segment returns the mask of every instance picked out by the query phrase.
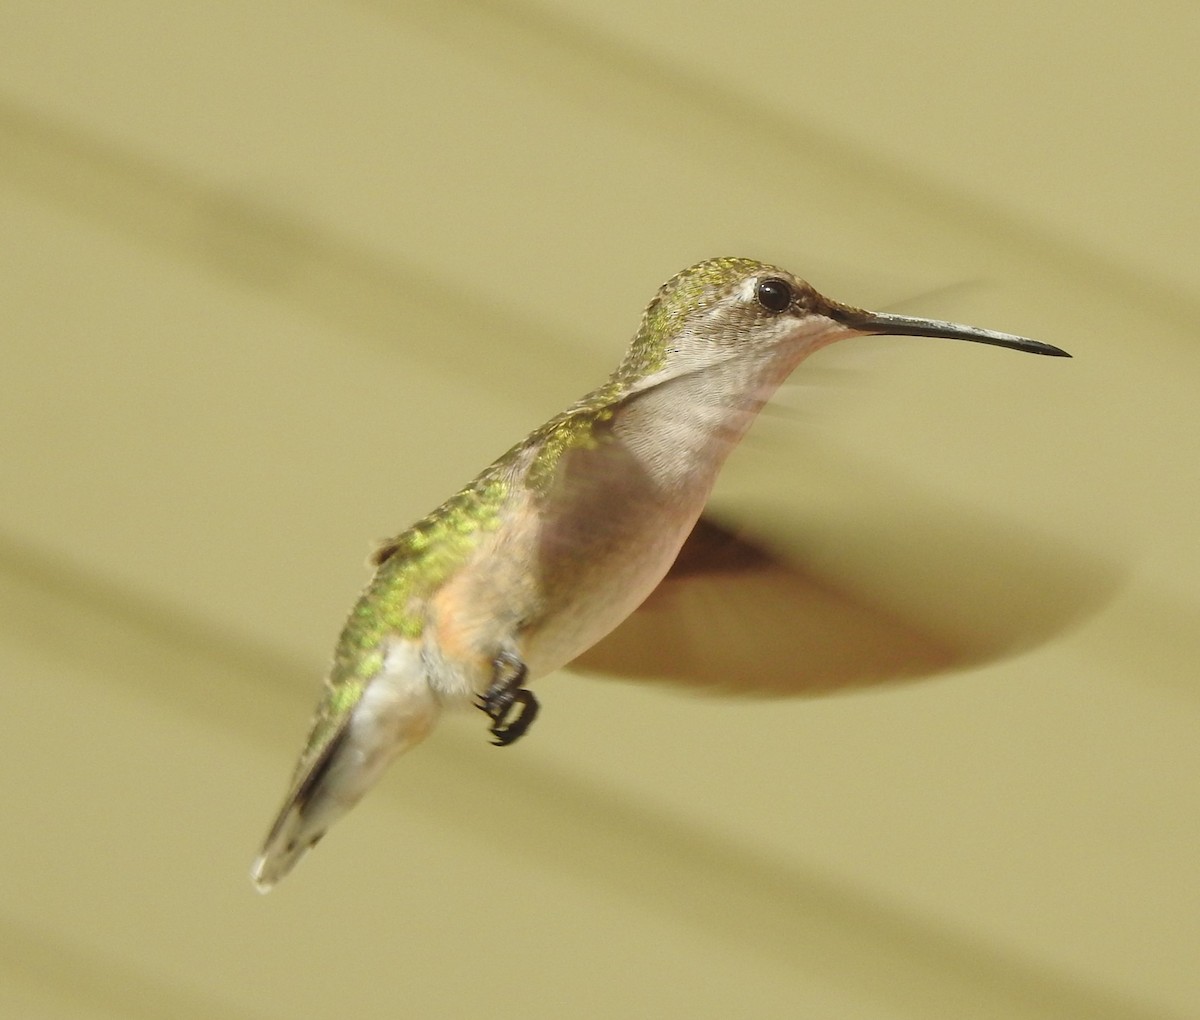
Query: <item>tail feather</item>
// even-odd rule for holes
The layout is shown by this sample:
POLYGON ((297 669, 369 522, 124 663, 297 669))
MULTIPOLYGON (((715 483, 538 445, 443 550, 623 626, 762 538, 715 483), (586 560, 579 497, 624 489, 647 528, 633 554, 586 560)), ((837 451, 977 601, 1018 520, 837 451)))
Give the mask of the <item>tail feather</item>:
POLYGON ((300 808, 292 806, 278 819, 277 828, 267 840, 262 851, 256 859, 251 870, 251 879, 257 891, 264 894, 270 891, 320 839, 324 832, 318 832, 305 840, 302 835, 303 825, 300 808))
POLYGON ((343 745, 350 728, 348 720, 289 794, 266 839, 262 850, 252 866, 251 877, 257 891, 265 894, 281 879, 288 874, 303 855, 317 843, 334 819, 330 818, 321 826, 313 825, 314 813, 310 809, 343 745))
MULTIPOLYGON (((385 668, 368 686, 341 728, 294 784, 251 869, 251 878, 258 892, 267 893, 379 779, 392 759, 421 741, 431 731, 439 713, 439 705, 421 670, 385 668)), ((389 666, 412 666, 401 656, 389 659, 389 666)))

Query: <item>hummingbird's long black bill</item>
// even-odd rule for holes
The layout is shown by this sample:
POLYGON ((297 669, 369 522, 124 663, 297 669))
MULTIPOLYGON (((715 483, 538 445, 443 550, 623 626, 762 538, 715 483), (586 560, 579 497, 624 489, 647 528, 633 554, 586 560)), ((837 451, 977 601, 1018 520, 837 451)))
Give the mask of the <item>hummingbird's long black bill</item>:
POLYGON ((1021 336, 938 320, 850 309, 834 311, 834 317, 846 325, 865 333, 881 335, 906 335, 957 339, 993 345, 1047 356, 1072 357, 1069 353, 1055 346, 1021 336))

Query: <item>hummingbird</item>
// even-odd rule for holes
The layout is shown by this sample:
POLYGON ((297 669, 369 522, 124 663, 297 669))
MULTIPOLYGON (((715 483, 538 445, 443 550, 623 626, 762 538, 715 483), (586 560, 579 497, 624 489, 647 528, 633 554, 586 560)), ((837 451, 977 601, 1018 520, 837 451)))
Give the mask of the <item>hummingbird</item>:
POLYGON ((829 299, 788 271, 750 259, 725 257, 703 261, 670 278, 649 303, 626 355, 607 381, 535 430, 434 511, 376 549, 370 561, 374 572, 342 629, 311 728, 282 807, 251 870, 256 889, 266 893, 377 780, 392 760, 427 737, 443 712, 474 705, 488 717, 492 742, 505 747, 527 732, 540 709, 529 683, 573 662, 631 615, 670 571, 690 535, 705 526, 701 516, 722 465, 777 388, 809 354, 842 339, 872 334, 953 338, 1049 356, 1070 357, 1058 347, 1023 337, 944 321, 868 311, 829 299))

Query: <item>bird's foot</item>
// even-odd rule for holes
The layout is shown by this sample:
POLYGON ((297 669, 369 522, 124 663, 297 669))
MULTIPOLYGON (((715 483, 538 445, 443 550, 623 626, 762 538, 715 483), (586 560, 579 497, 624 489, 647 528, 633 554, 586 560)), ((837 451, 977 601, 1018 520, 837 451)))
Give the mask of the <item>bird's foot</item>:
POLYGON ((490 728, 495 746, 505 746, 520 738, 534 721, 539 709, 539 705, 533 693, 522 685, 528 672, 525 665, 514 653, 502 652, 494 659, 492 680, 487 690, 476 702, 476 706, 487 714, 492 721, 490 728))

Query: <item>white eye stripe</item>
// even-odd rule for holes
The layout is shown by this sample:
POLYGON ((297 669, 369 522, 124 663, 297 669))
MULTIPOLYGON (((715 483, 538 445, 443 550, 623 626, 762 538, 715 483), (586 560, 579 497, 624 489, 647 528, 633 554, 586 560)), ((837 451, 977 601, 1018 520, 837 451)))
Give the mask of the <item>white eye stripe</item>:
POLYGON ((746 302, 756 300, 757 287, 760 281, 759 277, 755 276, 747 279, 742 282, 737 291, 737 294, 740 300, 746 302))

